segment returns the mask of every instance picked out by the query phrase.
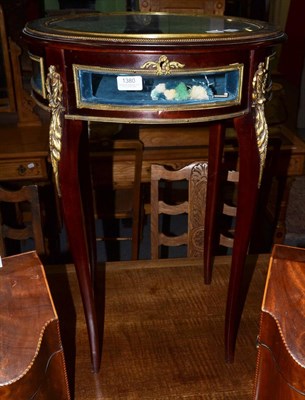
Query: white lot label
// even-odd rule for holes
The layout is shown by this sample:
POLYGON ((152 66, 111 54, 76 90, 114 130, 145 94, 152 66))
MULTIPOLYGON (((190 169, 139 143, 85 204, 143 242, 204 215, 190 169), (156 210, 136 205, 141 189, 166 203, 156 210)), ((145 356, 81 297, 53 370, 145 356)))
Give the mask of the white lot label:
POLYGON ((140 76, 117 76, 117 87, 119 91, 138 91, 143 90, 143 84, 142 77, 140 76))

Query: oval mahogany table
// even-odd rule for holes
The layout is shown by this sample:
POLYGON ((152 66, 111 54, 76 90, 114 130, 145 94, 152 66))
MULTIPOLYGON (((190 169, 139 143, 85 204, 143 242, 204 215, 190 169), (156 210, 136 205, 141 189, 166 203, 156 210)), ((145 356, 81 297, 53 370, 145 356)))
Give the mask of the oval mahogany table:
POLYGON ((243 306, 243 294, 242 289, 244 268, 261 177, 267 150, 268 132, 263 109, 271 86, 268 73, 270 59, 274 52, 274 46, 285 39, 284 33, 266 23, 248 20, 225 17, 165 14, 119 13, 106 14, 94 12, 55 16, 29 22, 23 30, 33 62, 32 92, 38 104, 51 110, 50 137, 50 152, 58 193, 61 198, 64 219, 78 277, 87 323, 94 371, 98 371, 100 363, 100 349, 94 298, 95 238, 88 156, 88 121, 141 124, 171 124, 205 122, 210 124, 209 166, 204 258, 204 279, 207 284, 211 282, 217 199, 226 120, 232 120, 238 135, 240 159, 237 212, 231 270, 226 310, 225 343, 225 355, 228 362, 233 361, 237 333, 243 306))

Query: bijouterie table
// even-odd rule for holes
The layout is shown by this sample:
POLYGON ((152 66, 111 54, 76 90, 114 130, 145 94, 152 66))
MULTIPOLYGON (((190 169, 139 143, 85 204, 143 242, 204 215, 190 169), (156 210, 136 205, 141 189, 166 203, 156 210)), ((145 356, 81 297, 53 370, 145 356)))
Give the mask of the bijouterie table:
POLYGON ((238 136, 240 157, 239 186, 236 224, 226 311, 225 344, 226 361, 233 361, 235 344, 243 303, 242 287, 244 267, 267 148, 268 132, 264 114, 264 105, 271 87, 268 73, 270 60, 274 52, 274 46, 285 39, 285 34, 268 24, 255 21, 224 17, 165 14, 121 13, 104 14, 95 12, 51 17, 29 22, 24 29, 24 37, 28 44, 33 64, 32 88, 35 99, 43 107, 51 109, 50 138, 50 152, 58 193, 61 199, 65 223, 77 273, 87 322, 94 371, 99 370, 100 352, 96 310, 94 300, 95 238, 88 156, 88 121, 140 124, 171 124, 205 122, 210 124, 208 188, 204 251, 204 281, 211 283, 213 254, 213 241, 222 155, 226 120, 232 120, 238 136))

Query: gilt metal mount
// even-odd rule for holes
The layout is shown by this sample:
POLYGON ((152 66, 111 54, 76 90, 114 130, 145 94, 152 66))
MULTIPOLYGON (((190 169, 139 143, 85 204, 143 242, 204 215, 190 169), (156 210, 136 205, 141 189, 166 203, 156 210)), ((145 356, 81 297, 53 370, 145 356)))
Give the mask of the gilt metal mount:
POLYGON ((176 61, 169 61, 169 60, 166 55, 161 55, 158 61, 154 62, 155 61, 149 61, 145 63, 141 66, 141 69, 147 69, 152 68, 156 69, 156 74, 159 75, 168 75, 170 74, 172 69, 177 69, 184 68, 185 65, 180 63, 176 61))
POLYGON ((61 120, 62 113, 64 109, 62 102, 62 98, 63 88, 60 75, 56 70, 55 66, 51 65, 49 68, 47 76, 46 81, 47 98, 49 102, 49 107, 51 111, 51 118, 49 130, 49 144, 51 161, 57 190, 60 197, 61 195, 59 182, 58 165, 60 160, 61 152, 62 127, 61 120))
POLYGON ((257 70, 254 75, 252 83, 253 90, 252 95, 252 106, 255 110, 255 129, 260 160, 260 168, 258 186, 260 187, 262 178, 263 170, 266 158, 267 153, 268 139, 268 127, 267 122, 265 116, 265 102, 270 99, 272 83, 269 76, 269 63, 270 57, 268 57, 265 62, 260 62, 258 66, 257 70))

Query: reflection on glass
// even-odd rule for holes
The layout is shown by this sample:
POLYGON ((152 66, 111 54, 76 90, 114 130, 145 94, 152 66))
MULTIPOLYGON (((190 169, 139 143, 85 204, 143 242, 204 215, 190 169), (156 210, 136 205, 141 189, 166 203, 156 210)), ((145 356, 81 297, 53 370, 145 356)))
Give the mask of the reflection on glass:
MULTIPOLYGON (((120 34, 124 33, 131 34, 154 34, 158 33, 168 35, 195 34, 203 34, 220 33, 225 34, 240 33, 250 31, 260 31, 263 27, 255 21, 243 20, 235 18, 212 16, 172 14, 160 13, 155 14, 151 13, 123 13, 102 15, 104 14, 95 13, 95 14, 71 16, 64 18, 56 18, 50 19, 44 28, 54 33, 81 34, 89 33, 94 34, 120 34)), ((34 21, 33 26, 38 24, 34 21)))
POLYGON ((192 40, 208 41, 221 39, 242 41, 246 38, 251 38, 251 40, 263 34, 269 36, 277 32, 276 28, 263 22, 224 16, 215 16, 167 13, 138 13, 134 12, 120 13, 104 13, 94 12, 90 13, 71 14, 63 16, 52 16, 45 18, 28 22, 25 28, 24 32, 40 36, 51 35, 53 38, 58 37, 73 40, 77 38, 82 41, 87 37, 91 40, 110 40, 117 39, 126 41, 133 40, 140 40, 142 44, 147 40, 179 40, 192 38, 192 40))

